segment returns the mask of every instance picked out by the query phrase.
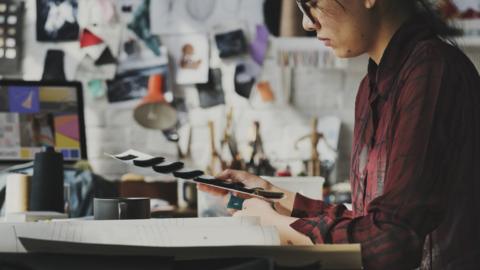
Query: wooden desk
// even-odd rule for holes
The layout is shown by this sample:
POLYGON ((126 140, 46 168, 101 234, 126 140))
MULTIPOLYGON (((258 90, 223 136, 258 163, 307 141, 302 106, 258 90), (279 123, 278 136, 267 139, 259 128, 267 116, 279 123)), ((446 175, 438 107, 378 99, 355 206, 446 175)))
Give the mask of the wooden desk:
MULTIPOLYGON (((353 270, 362 269, 361 264, 361 256, 360 245, 324 245, 303 247, 299 246, 223 246, 201 247, 159 247, 137 246, 113 245, 92 244, 68 242, 57 242, 53 243, 47 240, 29 239, 19 239, 28 251, 35 252, 39 252, 52 254, 57 254, 60 250, 65 253, 72 254, 78 254, 126 256, 153 256, 166 258, 174 257, 177 262, 202 261, 206 261, 215 262, 220 260, 252 258, 273 260, 276 264, 283 267, 275 269, 321 269, 344 270, 353 270), (318 267, 321 263, 322 268, 318 267)), ((189 269, 208 269, 210 268, 191 268, 189 269)))
MULTIPOLYGON (((42 254, 38 253, 32 254, 22 254, 0 253, 0 269, 5 270, 63 270, 67 269, 72 270, 82 270, 86 269, 93 270, 103 270, 107 269, 122 270, 186 270, 197 269, 201 270, 205 269, 212 270, 230 269, 243 270, 265 270, 280 269, 284 270, 286 268, 275 268, 271 260, 265 259, 236 258, 230 259, 202 260, 180 261, 176 261, 172 258, 167 257, 149 256, 113 256, 91 255, 42 254)), ((295 268, 298 269, 306 269, 304 268, 295 268)), ((311 269, 319 269, 317 268, 308 268, 311 269)))

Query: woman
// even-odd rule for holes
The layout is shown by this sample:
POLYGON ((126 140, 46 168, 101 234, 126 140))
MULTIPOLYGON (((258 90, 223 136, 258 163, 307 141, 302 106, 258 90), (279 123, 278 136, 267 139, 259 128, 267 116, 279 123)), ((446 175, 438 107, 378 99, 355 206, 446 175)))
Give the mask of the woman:
MULTIPOLYGON (((242 211, 234 213, 238 216, 248 215, 261 217, 263 224, 277 226, 284 244, 361 243, 364 268, 372 269, 480 269, 480 198, 480 148, 480 78, 474 66, 460 50, 440 39, 451 32, 445 24, 435 16, 426 2, 418 0, 297 0, 304 14, 303 26, 307 30, 316 32, 318 37, 340 57, 354 57, 365 53, 369 55, 368 73, 360 85, 355 106, 355 124, 351 168, 351 177, 353 210, 349 211, 342 205, 329 205, 275 187, 259 177, 236 171, 225 171, 219 178, 243 183, 250 187, 262 187, 268 190, 285 192, 287 197, 272 207, 269 203, 256 199, 245 200, 242 211)), ((199 186, 201 190, 217 194, 223 194, 220 190, 199 186)))

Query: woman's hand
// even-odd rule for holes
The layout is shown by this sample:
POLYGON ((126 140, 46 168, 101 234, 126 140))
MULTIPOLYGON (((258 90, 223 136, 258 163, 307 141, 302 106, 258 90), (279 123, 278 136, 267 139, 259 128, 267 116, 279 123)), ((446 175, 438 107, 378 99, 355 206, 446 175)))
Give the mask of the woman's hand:
POLYGON ((289 226, 293 223, 298 219, 287 216, 282 215, 275 211, 270 203, 260 199, 253 198, 244 201, 243 206, 243 210, 234 212, 233 216, 237 217, 246 216, 253 216, 260 217, 262 227, 263 226, 274 226, 278 230, 280 239, 281 245, 299 245, 306 246, 313 245, 313 242, 306 236, 296 231, 289 226))
POLYGON ((241 211, 236 211, 233 215, 234 217, 245 216, 253 216, 260 217, 262 225, 271 225, 269 226, 275 225, 274 221, 275 221, 279 218, 280 214, 275 211, 270 203, 260 199, 254 198, 243 201, 243 206, 241 211))
MULTIPOLYGON (((289 216, 292 212, 295 196, 296 198, 296 193, 276 187, 266 180, 260 177, 256 176, 244 171, 232 170, 226 170, 215 178, 217 179, 234 182, 239 182, 244 184, 248 188, 262 188, 267 191, 277 192, 281 192, 285 194, 284 198, 275 202, 275 208, 280 214, 289 216)), ((213 195, 220 196, 224 197, 225 204, 227 204, 229 199, 228 195, 229 191, 198 183, 197 186, 200 191, 206 192, 213 195)), ((238 194, 234 193, 233 195, 246 199, 251 198, 250 196, 242 194, 238 194)))

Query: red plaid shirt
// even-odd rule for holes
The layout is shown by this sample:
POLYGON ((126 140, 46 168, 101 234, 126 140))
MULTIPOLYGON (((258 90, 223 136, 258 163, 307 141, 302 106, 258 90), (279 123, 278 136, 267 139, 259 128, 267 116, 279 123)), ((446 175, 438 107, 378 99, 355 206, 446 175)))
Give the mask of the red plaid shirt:
POLYGON ((292 216, 301 218, 290 226, 311 238, 314 243, 361 243, 363 263, 366 269, 412 269, 420 266, 424 269, 480 269, 480 78, 474 66, 460 50, 443 42, 419 19, 414 19, 402 26, 390 42, 379 66, 370 60, 368 74, 360 85, 355 107, 355 125, 351 169, 353 211, 349 211, 342 205, 329 205, 297 195, 292 216))

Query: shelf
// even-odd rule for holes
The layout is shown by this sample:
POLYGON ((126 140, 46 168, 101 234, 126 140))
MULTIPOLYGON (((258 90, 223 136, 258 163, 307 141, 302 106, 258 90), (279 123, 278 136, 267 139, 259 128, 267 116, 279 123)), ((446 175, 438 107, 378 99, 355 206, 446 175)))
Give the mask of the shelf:
POLYGON ((460 47, 475 48, 480 48, 480 37, 459 37, 454 39, 460 47))
POLYGON ((449 22, 450 25, 464 33, 465 35, 454 38, 454 39, 460 47, 469 48, 480 48, 480 19, 454 19, 449 22))

